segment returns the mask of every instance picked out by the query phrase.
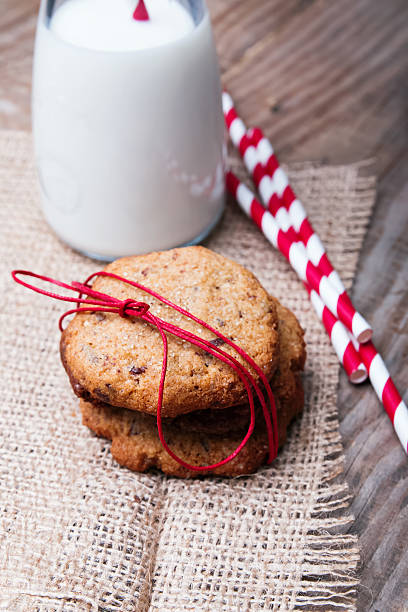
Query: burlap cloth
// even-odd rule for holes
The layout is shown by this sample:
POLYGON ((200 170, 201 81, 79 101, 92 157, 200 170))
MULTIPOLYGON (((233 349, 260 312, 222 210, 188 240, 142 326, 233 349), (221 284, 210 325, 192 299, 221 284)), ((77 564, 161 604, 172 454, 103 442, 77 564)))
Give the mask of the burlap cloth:
MULTIPOLYGON (((273 466, 262 468, 256 475, 228 480, 209 478, 192 482, 170 478, 157 473, 139 475, 117 466, 109 454, 110 443, 91 434, 81 423, 77 404, 59 360, 57 319, 64 305, 31 293, 12 283, 8 272, 13 268, 26 268, 67 280, 80 279, 101 266, 64 246, 47 227, 40 211, 30 138, 26 133, 0 133, 1 322, 0 531, 0 609, 10 611, 154 611, 209 610, 219 611, 321 609, 353 609, 359 556, 357 539, 346 532, 348 490, 342 479, 342 451, 336 407, 336 391, 339 369, 337 359, 299 281, 289 267, 235 206, 229 205, 223 221, 206 245, 246 265, 258 276, 265 287, 296 313, 306 330, 308 357, 305 375, 306 409, 291 429, 288 441, 273 466)), ((374 180, 362 176, 361 165, 324 168, 305 163, 289 169, 291 177, 347 286, 351 283, 374 198, 374 180)))

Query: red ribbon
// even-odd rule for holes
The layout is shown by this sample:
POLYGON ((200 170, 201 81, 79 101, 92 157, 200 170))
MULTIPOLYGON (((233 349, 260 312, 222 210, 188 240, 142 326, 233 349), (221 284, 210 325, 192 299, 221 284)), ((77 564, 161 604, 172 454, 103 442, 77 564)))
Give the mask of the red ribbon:
POLYGON ((208 324, 154 291, 136 282, 106 271, 99 271, 89 276, 84 283, 74 282, 70 285, 54 279, 24 270, 15 270, 11 273, 14 281, 25 287, 43 295, 63 301, 75 303, 76 307, 65 312, 59 319, 59 329, 63 331, 62 322, 67 316, 81 312, 101 312, 116 313, 123 318, 132 317, 139 318, 157 328, 161 336, 163 344, 162 368, 158 392, 157 415, 157 425, 159 438, 166 452, 176 461, 186 469, 196 471, 206 471, 215 469, 233 460, 242 450, 252 435, 255 424, 255 409, 252 388, 254 389, 262 408, 267 430, 269 449, 268 463, 271 463, 277 454, 278 447, 276 407, 274 397, 268 381, 261 368, 237 345, 228 338, 208 324), (165 381, 167 369, 168 345, 166 332, 182 339, 209 353, 232 368, 238 375, 246 389, 250 408, 250 423, 247 433, 239 445, 228 457, 217 463, 205 466, 191 466, 180 458, 168 447, 163 434, 161 414, 165 381), (153 315, 148 304, 131 299, 122 300, 95 290, 88 283, 98 276, 113 278, 145 292, 210 331, 237 352, 241 357, 258 375, 264 386, 269 404, 269 410, 262 390, 249 371, 233 357, 213 343, 153 315), (69 297, 50 292, 22 280, 19 276, 26 276, 38 279, 77 293, 79 297, 69 297), (83 299, 84 294, 88 299, 83 299))

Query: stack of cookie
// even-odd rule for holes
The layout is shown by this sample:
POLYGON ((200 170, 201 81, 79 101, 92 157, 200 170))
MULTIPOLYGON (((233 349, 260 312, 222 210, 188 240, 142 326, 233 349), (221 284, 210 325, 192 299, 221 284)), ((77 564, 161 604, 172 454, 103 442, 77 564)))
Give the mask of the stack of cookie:
MULTIPOLYGON (((107 267, 108 271, 143 284, 206 322, 242 348, 260 367, 270 381, 277 405, 279 445, 284 442, 288 425, 303 408, 303 392, 300 375, 305 359, 303 331, 294 315, 265 291, 253 274, 238 264, 202 247, 188 247, 117 260, 107 267)), ((77 314, 63 333, 61 340, 61 357, 75 393, 80 397, 83 423, 97 434, 112 440, 111 453, 119 463, 137 472, 155 467, 170 475, 185 477, 197 476, 197 472, 186 469, 169 456, 162 446, 157 433, 156 412, 163 348, 159 331, 140 319, 98 312, 77 314)), ((189 464, 206 465, 219 462, 235 450, 249 427, 249 410, 245 388, 235 372, 230 367, 206 352, 176 337, 168 335, 168 364, 162 411, 164 435, 168 444, 176 454, 189 464)), ((143 292, 115 279, 99 276, 92 288, 123 300, 129 298, 149 303, 153 314, 220 346, 223 341, 196 323, 143 292)), ((263 413, 258 409, 254 434, 244 448, 234 460, 213 470, 217 475, 234 476, 253 472, 266 461, 269 450, 263 413)), ((236 358, 236 353, 226 343, 222 348, 236 358)))

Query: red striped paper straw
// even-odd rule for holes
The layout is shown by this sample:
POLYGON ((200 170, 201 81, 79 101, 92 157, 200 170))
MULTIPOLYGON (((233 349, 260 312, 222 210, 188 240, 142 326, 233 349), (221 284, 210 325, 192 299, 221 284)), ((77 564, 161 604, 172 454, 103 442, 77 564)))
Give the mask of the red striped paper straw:
MULTIPOLYGON (((234 142, 241 154, 247 169, 253 177, 255 184, 258 188, 263 201, 281 229, 287 233, 289 239, 293 242, 298 242, 300 248, 304 249, 303 243, 299 242, 299 238, 291 222, 288 212, 274 190, 272 181, 265 168, 260 164, 254 144, 248 136, 245 124, 238 116, 232 102, 232 98, 224 91, 223 98, 223 105, 226 123, 233 137, 234 142)), ((352 343, 344 326, 329 310, 324 304, 316 292, 311 290, 307 285, 312 303, 330 338, 336 353, 346 372, 351 382, 360 383, 367 379, 367 370, 352 343)), ((341 285, 340 292, 345 289, 341 285)))
MULTIPOLYGON (((279 224, 289 233, 292 242, 296 233, 302 237, 301 231, 303 231, 303 241, 308 249, 308 254, 315 269, 321 270, 337 294, 336 303, 328 302, 323 294, 320 295, 332 312, 340 318, 360 342, 366 342, 372 338, 372 328, 364 318, 355 309, 342 284, 338 274, 334 270, 329 261, 319 238, 312 229, 302 205, 298 200, 292 202, 292 206, 285 212, 276 194, 272 194, 267 203, 268 207, 279 220, 279 224), (297 211, 298 203, 303 212, 300 226, 292 217, 291 212, 297 211), (295 235, 289 228, 293 224, 295 235), (308 230, 308 239, 304 238, 308 230), (330 271, 326 266, 327 261, 330 271)), ((245 124, 236 112, 232 98, 227 92, 223 92, 223 109, 226 123, 233 143, 239 149, 247 168, 254 178, 255 182, 260 188, 263 180, 270 182, 259 159, 258 151, 251 140, 247 135, 247 130, 245 124)), ((288 179, 279 167, 279 175, 283 173, 288 186, 288 179)), ((264 200, 269 197, 263 192, 264 200)), ((334 294, 327 289, 327 295, 334 294)), ((309 272, 314 273, 312 267, 309 272)))
POLYGON ((282 230, 289 233, 292 241, 302 243, 293 226, 287 210, 274 190, 272 180, 268 173, 267 169, 260 163, 256 147, 247 134, 247 129, 242 119, 238 116, 233 104, 232 98, 227 92, 223 92, 222 98, 225 121, 231 137, 233 144, 238 148, 247 170, 253 178, 256 187, 259 189, 262 201, 275 218, 282 230))
MULTIPOLYGON (((249 131, 249 137, 256 148, 260 163, 266 167, 272 180, 272 184, 266 187, 269 191, 273 190, 277 194, 284 204, 289 214, 295 228, 298 232, 307 248, 309 254, 313 263, 319 267, 341 291, 345 292, 344 286, 338 274, 331 263, 322 242, 310 223, 302 203, 296 196, 291 187, 287 176, 281 167, 270 142, 264 135, 260 128, 254 128, 249 131)), ((349 298, 346 293, 345 299, 349 298)))
MULTIPOLYGON (((280 197, 285 206, 295 230, 302 239, 306 247, 308 256, 312 262, 330 281, 340 294, 338 308, 343 308, 351 316, 353 311, 357 314, 340 278, 330 261, 319 237, 314 231, 309 221, 305 210, 301 202, 296 197, 289 184, 287 176, 279 166, 276 167, 277 159, 275 155, 271 153, 268 158, 266 166, 271 174, 273 185, 264 184, 263 190, 265 199, 272 192, 280 197), (272 175, 271 166, 271 159, 275 160, 272 165, 275 169, 272 175), (287 186, 282 192, 283 184, 287 186)), ((351 331, 361 344, 372 339, 372 328, 360 314, 352 323, 351 331)), ((257 145, 257 151, 262 161, 262 145, 259 152, 258 146, 268 143, 272 152, 273 150, 272 145, 264 138, 260 129, 256 128, 250 131, 253 143, 257 145)), ((267 206, 271 207, 271 200, 267 206)))
POLYGON ((149 14, 144 3, 144 0, 139 0, 133 14, 133 19, 137 20, 138 21, 149 21, 150 19, 149 14))
POLYGON ((346 373, 351 382, 358 384, 362 383, 367 379, 368 375, 367 369, 353 344, 345 326, 336 318, 324 304, 317 292, 311 289, 309 285, 305 282, 305 286, 308 292, 313 306, 318 317, 322 322, 334 348, 340 362, 343 366, 346 373))
POLYGON ((304 251, 297 242, 293 242, 287 232, 280 229, 272 214, 267 212, 248 187, 244 184, 231 172, 226 173, 226 186, 249 217, 253 219, 265 236, 288 260, 302 281, 306 281, 318 293, 325 304, 344 324, 352 333, 360 329, 366 329, 366 323, 359 313, 352 307, 347 309, 340 299, 341 295, 338 291, 322 273, 307 257, 304 251))
POLYGON ((370 381, 378 397, 382 403, 389 417, 399 439, 406 453, 408 454, 408 408, 395 386, 381 356, 371 341, 359 346, 359 352, 368 370, 370 381))
MULTIPOLYGON (((368 372, 370 380, 391 421, 399 439, 406 453, 408 453, 408 409, 398 392, 381 357, 371 341, 359 346, 359 352, 368 372)), ((302 278, 302 267, 297 260, 298 256, 297 244, 289 245, 287 235, 282 231, 269 211, 266 211, 247 186, 242 183, 230 170, 226 175, 226 184, 228 189, 236 199, 241 208, 256 224, 261 230, 266 238, 287 257, 292 266, 305 283, 310 280, 302 278)), ((312 277, 310 287, 321 295, 312 277)))
MULTIPOLYGON (((231 97, 228 93, 224 91, 222 97, 223 109, 225 121, 232 141, 240 153, 246 167, 252 177, 264 204, 273 215, 282 229, 291 233, 294 241, 300 241, 301 237, 298 236, 288 212, 285 206, 275 190, 273 182, 266 167, 260 161, 256 142, 248 135, 248 131, 243 121, 238 115, 231 97)), ((321 258, 313 246, 314 241, 310 241, 308 256, 317 267, 321 258)), ((336 272, 329 280, 335 284, 341 293, 345 290, 336 272)))
MULTIPOLYGON (((280 167, 271 144, 263 135, 259 128, 248 133, 244 124, 235 111, 231 97, 226 93, 223 98, 226 122, 235 145, 239 148, 245 164, 269 209, 282 229, 286 229, 293 241, 293 233, 289 233, 292 220, 294 215, 294 231, 298 225, 312 262, 318 264, 339 290, 344 292, 345 299, 350 301, 338 276, 329 260, 322 244, 308 220, 304 208, 291 189, 286 175, 280 167), (293 214, 291 220, 280 212, 281 224, 276 214, 281 208, 281 204, 275 200, 279 192, 285 201, 288 212, 293 214), (269 171, 278 183, 276 192, 273 182, 266 175, 262 161, 268 165, 269 171)), ((342 334, 342 343, 336 341, 335 349, 341 362, 341 349, 347 347, 346 369, 353 363, 361 362, 360 355, 365 363, 360 365, 361 378, 366 377, 368 368, 371 382, 391 421, 405 451, 408 452, 408 410, 397 390, 380 355, 371 342, 360 346, 359 354, 353 353, 350 345, 353 334, 349 337, 342 334)), ((324 304, 316 291, 311 291, 312 303, 323 322, 331 338, 333 329, 340 329, 340 323, 324 304)), ((262 230, 262 219, 256 201, 251 201, 250 210, 258 216, 257 224, 262 230)), ((247 208, 250 195, 242 190, 247 208)), ((253 218, 241 204, 247 214, 253 218)))

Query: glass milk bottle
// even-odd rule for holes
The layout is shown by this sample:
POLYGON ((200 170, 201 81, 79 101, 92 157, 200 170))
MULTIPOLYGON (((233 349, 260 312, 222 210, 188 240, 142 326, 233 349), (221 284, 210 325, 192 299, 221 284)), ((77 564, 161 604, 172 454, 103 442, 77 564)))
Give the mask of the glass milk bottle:
POLYGON ((222 113, 219 71, 208 12, 204 0, 42 0, 36 35, 33 81, 33 127, 35 156, 45 217, 58 236, 74 248, 86 254, 105 260, 199 242, 209 233, 221 216, 224 204, 224 125, 222 113))

